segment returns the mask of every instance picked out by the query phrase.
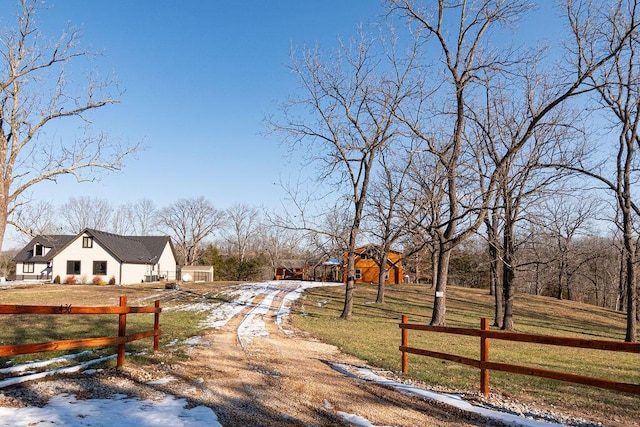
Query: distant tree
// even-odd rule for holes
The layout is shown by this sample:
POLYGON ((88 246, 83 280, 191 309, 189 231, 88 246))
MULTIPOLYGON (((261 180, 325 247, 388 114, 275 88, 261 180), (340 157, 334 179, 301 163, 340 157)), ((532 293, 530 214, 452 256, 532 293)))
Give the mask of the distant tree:
MULTIPOLYGON (((102 134, 92 135, 88 125, 91 121, 87 114, 102 107, 119 102, 120 91, 112 80, 98 80, 90 74, 84 86, 77 85, 70 65, 92 56, 90 52, 79 48, 79 31, 71 27, 66 28, 58 40, 50 41, 40 33, 35 18, 40 4, 40 0, 21 0, 19 13, 13 26, 4 26, 0 33, 0 240, 2 242, 8 224, 24 227, 14 215, 30 201, 24 197, 27 191, 42 181, 55 180, 64 175, 73 176, 78 182, 96 180, 100 172, 121 170, 123 160, 134 151, 137 147, 119 147, 102 134), (80 133, 73 141, 61 141, 51 133, 47 134, 47 129, 55 129, 55 123, 73 124, 74 120, 79 125, 80 133)), ((6 11, 5 16, 10 17, 10 13, 6 11)))
POLYGON ((192 265, 198 258, 199 245, 223 224, 224 213, 218 210, 207 200, 202 196, 197 198, 181 199, 158 211, 159 229, 166 232, 174 241, 182 265, 192 265))
POLYGON ((153 234, 156 230, 158 226, 158 210, 153 200, 146 198, 144 198, 130 205, 130 209, 132 225, 132 231, 134 235, 145 236, 153 234))
POLYGON ((244 261, 252 239, 255 238, 255 233, 259 227, 260 213, 257 208, 250 206, 246 204, 238 203, 225 210, 226 228, 222 230, 222 235, 234 248, 240 263, 244 261))
MULTIPOLYGON (((404 203, 404 193, 407 189, 407 183, 412 166, 411 159, 411 153, 405 153, 399 147, 395 146, 388 150, 381 150, 378 160, 379 167, 378 172, 374 177, 370 200, 365 210, 365 222, 377 248, 373 253, 373 260, 378 267, 378 290, 375 302, 380 304, 385 302, 385 285, 389 272, 395 265, 387 266, 390 252, 394 247, 408 232, 406 225, 409 222, 413 222, 418 208, 415 204, 404 203)), ((398 278, 401 282, 404 278, 398 278)))
POLYGON ((51 202, 41 201, 35 201, 21 207, 14 216, 12 223, 26 238, 25 244, 33 237, 37 235, 43 235, 60 234, 62 230, 62 226, 58 220, 57 210, 51 202))
POLYGON ((96 197, 80 196, 78 197, 72 197, 66 202, 60 206, 58 210, 62 228, 68 233, 75 234, 86 228, 95 229, 105 231, 112 231, 114 207, 108 200, 96 197))
POLYGON ((317 48, 304 50, 301 55, 292 55, 292 68, 302 87, 301 96, 293 97, 282 107, 284 117, 280 122, 271 121, 273 129, 283 133, 292 146, 301 146, 309 156, 309 162, 316 162, 320 169, 317 180, 332 186, 332 200, 343 199, 333 206, 345 206, 349 215, 349 234, 347 242, 347 278, 342 319, 350 319, 352 315, 355 284, 355 251, 364 209, 368 196, 372 171, 379 151, 397 137, 396 111, 409 90, 409 71, 414 67, 415 50, 411 50, 407 57, 401 57, 393 41, 387 47, 385 37, 368 37, 361 29, 357 38, 349 43, 342 43, 333 55, 325 56, 317 48))
POLYGON ((214 244, 210 243, 204 246, 199 252, 199 256, 195 264, 199 265, 212 266, 214 270, 213 275, 214 280, 219 279, 223 269, 223 265, 224 261, 217 247, 214 244))
POLYGON ((108 231, 121 235, 132 235, 133 227, 133 213, 130 204, 123 204, 114 209, 111 219, 111 224, 109 230, 103 230, 108 231))

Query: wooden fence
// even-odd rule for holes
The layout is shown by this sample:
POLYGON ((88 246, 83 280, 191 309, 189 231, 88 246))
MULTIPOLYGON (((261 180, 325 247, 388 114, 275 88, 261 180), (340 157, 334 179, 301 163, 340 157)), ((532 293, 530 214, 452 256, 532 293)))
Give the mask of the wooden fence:
POLYGON ((489 371, 493 370, 546 378, 640 395, 640 384, 623 383, 610 380, 537 368, 489 361, 489 339, 494 339, 510 341, 579 348, 634 353, 640 353, 640 343, 632 343, 613 341, 538 335, 489 330, 489 320, 481 317, 481 329, 462 328, 409 324, 407 315, 402 315, 401 325, 402 341, 399 349, 402 353, 402 373, 408 373, 408 353, 452 361, 480 369, 480 384, 481 392, 487 397, 489 393, 489 371), (476 336, 480 338, 480 360, 439 352, 408 347, 408 333, 409 329, 470 336, 476 336))
POLYGON ((0 315, 10 314, 14 315, 25 314, 48 315, 89 315, 118 314, 118 337, 102 337, 59 341, 43 343, 8 345, 0 345, 0 356, 7 356, 61 350, 117 345, 117 368, 124 367, 125 357, 125 344, 134 341, 153 336, 154 337, 153 350, 157 351, 159 346, 160 328, 160 317, 161 309, 159 300, 155 301, 154 307, 135 307, 127 306, 127 296, 121 296, 118 306, 85 307, 68 305, 52 306, 22 305, 0 305, 0 315), (126 335, 127 315, 136 313, 154 313, 154 329, 140 332, 130 335, 126 335))

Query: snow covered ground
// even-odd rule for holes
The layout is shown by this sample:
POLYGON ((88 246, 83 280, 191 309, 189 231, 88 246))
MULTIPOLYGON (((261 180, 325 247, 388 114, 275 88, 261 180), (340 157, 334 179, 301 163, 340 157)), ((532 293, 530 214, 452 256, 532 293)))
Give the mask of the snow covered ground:
MULTIPOLYGON (((215 412, 206 406, 188 408, 186 400, 168 394, 161 400, 143 400, 116 394, 107 399, 77 400, 74 395, 61 394, 51 399, 44 407, 0 408, 0 426, 123 426, 221 426, 215 412)), ((177 310, 208 311, 208 317, 200 327, 207 328, 221 328, 250 305, 255 304, 251 311, 244 317, 237 332, 239 341, 243 347, 254 339, 268 335, 263 315, 268 312, 279 295, 283 300, 277 310, 274 322, 280 326, 282 318, 288 315, 291 304, 309 287, 340 285, 315 282, 283 281, 262 282, 238 286, 230 295, 228 303, 193 304, 172 308, 177 310)), ((388 380, 368 370, 337 364, 334 369, 362 380, 380 383, 407 393, 434 400, 471 412, 515 426, 536 427, 562 425, 537 421, 511 414, 473 406, 458 396, 437 393, 388 380)), ((102 358, 69 367, 13 377, 0 381, 0 388, 57 373, 84 371, 88 376, 93 372, 86 367, 105 359, 102 358)), ((346 421, 357 427, 375 426, 363 417, 345 413, 337 413, 346 421)), ((20 373, 44 366, 47 362, 35 362, 3 369, 3 373, 20 373)), ((189 342, 198 343, 200 337, 193 337, 189 342)))

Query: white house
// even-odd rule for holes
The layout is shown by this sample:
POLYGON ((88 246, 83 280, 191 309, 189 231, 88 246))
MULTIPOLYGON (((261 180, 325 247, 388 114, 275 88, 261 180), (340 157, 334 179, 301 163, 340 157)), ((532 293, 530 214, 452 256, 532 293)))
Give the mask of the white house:
POLYGON ((58 275, 62 283, 74 280, 78 283, 91 283, 97 279, 107 283, 113 278, 116 284, 128 284, 157 280, 162 277, 176 279, 177 266, 174 248, 168 236, 123 236, 91 229, 86 229, 74 236, 61 235, 37 236, 22 250, 14 257, 17 278, 53 280, 58 275))

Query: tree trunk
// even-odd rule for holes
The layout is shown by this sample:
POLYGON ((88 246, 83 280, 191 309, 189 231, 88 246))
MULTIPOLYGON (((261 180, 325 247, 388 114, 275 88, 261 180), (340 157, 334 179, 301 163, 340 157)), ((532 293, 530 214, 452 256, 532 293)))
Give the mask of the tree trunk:
POLYGON ((434 248, 431 252, 431 262, 432 260, 431 267, 431 288, 433 289, 438 287, 438 279, 439 261, 440 255, 439 244, 436 249, 435 245, 434 248))
POLYGON ((504 304, 504 310, 502 326, 503 330, 514 330, 513 313, 513 308, 515 292, 515 286, 514 281, 515 277, 514 266, 513 267, 515 248, 513 238, 513 232, 514 222, 510 217, 510 212, 505 212, 505 221, 503 235, 503 280, 502 280, 504 304))
POLYGON ((486 219, 485 224, 487 228, 488 238, 488 248, 490 264, 489 263, 490 273, 490 295, 494 296, 494 322, 493 326, 500 327, 502 324, 503 308, 502 289, 498 275, 498 268, 499 258, 498 254, 497 233, 495 219, 492 223, 486 219))
POLYGON ((635 278, 636 274, 635 263, 635 246, 633 240, 633 230, 632 219, 630 213, 624 212, 624 241, 626 256, 626 283, 627 323, 625 341, 630 342, 636 342, 637 336, 637 299, 636 282, 635 278))
POLYGON ((379 267, 378 288, 376 300, 376 303, 381 304, 385 303, 385 274, 386 272, 384 266, 379 267))
POLYGON ((353 295, 355 287, 355 253, 352 249, 348 251, 347 260, 347 277, 345 291, 345 297, 343 310, 340 317, 345 320, 350 320, 352 316, 353 306, 353 295))
POLYGON ((437 277, 435 286, 434 305, 431 322, 429 323, 433 326, 444 326, 446 323, 446 285, 448 277, 448 269, 451 249, 442 249, 442 247, 438 259, 438 267, 436 277, 437 277))

